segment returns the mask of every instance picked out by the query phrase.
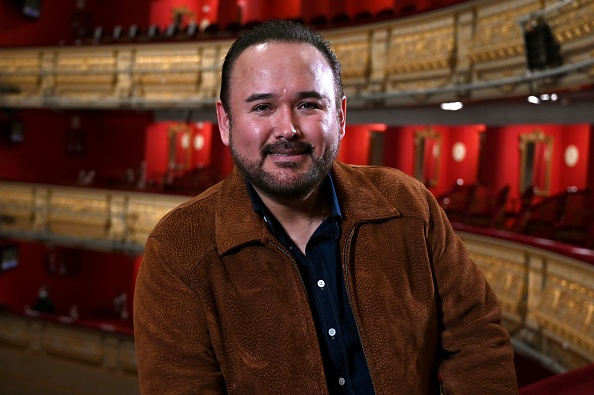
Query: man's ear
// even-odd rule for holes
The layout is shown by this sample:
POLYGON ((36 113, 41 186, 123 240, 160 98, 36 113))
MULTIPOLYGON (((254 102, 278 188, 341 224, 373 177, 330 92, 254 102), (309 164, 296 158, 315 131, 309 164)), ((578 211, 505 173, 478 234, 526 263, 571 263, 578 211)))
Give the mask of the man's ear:
POLYGON ((340 138, 341 140, 344 136, 346 132, 346 115, 347 103, 347 99, 344 95, 341 101, 341 105, 339 114, 340 128, 340 138))
POLYGON ((224 145, 229 146, 229 137, 230 133, 231 121, 230 116, 226 112, 221 101, 219 100, 216 105, 216 109, 218 122, 218 126, 220 134, 221 139, 224 145))

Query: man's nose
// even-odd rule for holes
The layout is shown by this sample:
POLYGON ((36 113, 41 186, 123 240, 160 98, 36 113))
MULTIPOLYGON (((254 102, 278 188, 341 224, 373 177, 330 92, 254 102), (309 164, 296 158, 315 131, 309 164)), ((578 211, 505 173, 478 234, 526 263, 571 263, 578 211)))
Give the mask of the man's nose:
POLYGON ((292 110, 287 108, 281 108, 278 112, 274 127, 274 136, 277 138, 283 138, 287 140, 292 140, 297 135, 299 128, 297 122, 296 117, 292 110))

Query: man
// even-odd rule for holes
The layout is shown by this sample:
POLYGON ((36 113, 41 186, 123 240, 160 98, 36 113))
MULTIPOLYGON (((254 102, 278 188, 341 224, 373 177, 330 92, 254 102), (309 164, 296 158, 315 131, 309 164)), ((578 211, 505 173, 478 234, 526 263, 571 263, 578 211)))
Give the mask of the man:
POLYGON ((509 336, 500 324, 501 313, 496 297, 454 233, 433 196, 418 182, 395 169, 350 166, 334 161, 345 130, 346 99, 343 95, 339 64, 327 41, 299 24, 271 20, 240 37, 230 48, 223 66, 221 92, 217 112, 222 140, 231 150, 236 166, 227 179, 169 213, 155 228, 147 242, 137 282, 134 312, 140 385, 144 394, 186 393, 209 394, 439 394, 441 377, 444 392, 454 394, 514 394, 517 389, 509 336))
POLYGON ((38 297, 35 303, 31 309, 38 312, 48 314, 55 314, 56 310, 53 302, 49 294, 49 287, 45 284, 41 284, 38 290, 38 297))

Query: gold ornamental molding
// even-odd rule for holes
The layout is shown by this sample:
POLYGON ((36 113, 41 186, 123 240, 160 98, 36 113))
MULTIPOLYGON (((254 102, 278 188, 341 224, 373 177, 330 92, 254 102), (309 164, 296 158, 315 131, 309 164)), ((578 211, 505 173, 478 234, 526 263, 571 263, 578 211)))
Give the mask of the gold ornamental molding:
POLYGON ((185 196, 155 194, 132 191, 128 192, 82 187, 64 187, 11 182, 0 182, 0 235, 28 240, 33 240, 57 244, 79 246, 85 248, 125 252, 133 254, 142 253, 146 239, 154 226, 169 210, 191 197, 185 196))
MULTIPOLYGON (((566 256, 517 242, 458 231, 468 249, 470 256, 482 270, 500 300, 503 311, 504 324, 511 334, 514 347, 520 352, 537 359, 544 365, 558 372, 574 369, 594 362, 594 266, 566 256)), ((590 254, 590 259, 594 258, 594 254, 590 254)))

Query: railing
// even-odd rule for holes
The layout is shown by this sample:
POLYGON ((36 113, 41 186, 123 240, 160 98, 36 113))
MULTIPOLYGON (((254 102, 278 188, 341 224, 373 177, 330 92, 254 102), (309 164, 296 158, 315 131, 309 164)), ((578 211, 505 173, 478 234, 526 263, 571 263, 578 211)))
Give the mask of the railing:
MULTIPOLYGON (((591 83, 594 72, 594 0, 579 0, 559 2, 551 0, 485 0, 467 3, 423 15, 324 31, 324 36, 331 41, 342 63, 345 89, 351 109, 413 104, 423 104, 464 99, 476 100, 537 93, 544 90, 575 88, 591 83), (556 68, 531 72, 527 70, 522 24, 530 14, 543 14, 545 9, 549 24, 560 46, 564 64, 556 68)), ((4 107, 136 108, 192 108, 211 107, 218 96, 222 60, 230 44, 230 40, 76 46, 0 50, 0 104, 4 107)))
POLYGON ((45 319, 7 312, 0 312, 0 394, 72 394, 76 393, 111 394, 139 394, 134 340, 130 330, 125 333, 120 332, 110 325, 85 322, 71 322, 65 317, 46 317, 45 319))
MULTIPOLYGON (((480 266, 502 303, 506 328, 512 333, 516 348, 539 358, 543 364, 558 372, 572 369, 594 362, 594 251, 510 232, 458 224, 453 225, 466 244, 472 259, 480 266)), ((0 182, 0 235, 90 248, 141 253, 148 233, 165 213, 190 197, 118 191, 79 187, 64 187, 22 183, 0 182)))
POLYGON ((78 187, 68 187, 12 182, 0 182, 0 235, 22 239, 53 242, 62 245, 84 246, 89 245, 94 249, 135 253, 141 253, 148 234, 160 219, 175 206, 189 199, 189 196, 182 196, 78 187))
POLYGON ((557 373, 568 371, 594 362, 594 251, 560 244, 552 241, 506 232, 455 224, 455 228, 469 250, 470 256, 482 270, 501 301, 505 325, 512 335, 512 341, 517 351, 539 360, 542 365, 557 373))

